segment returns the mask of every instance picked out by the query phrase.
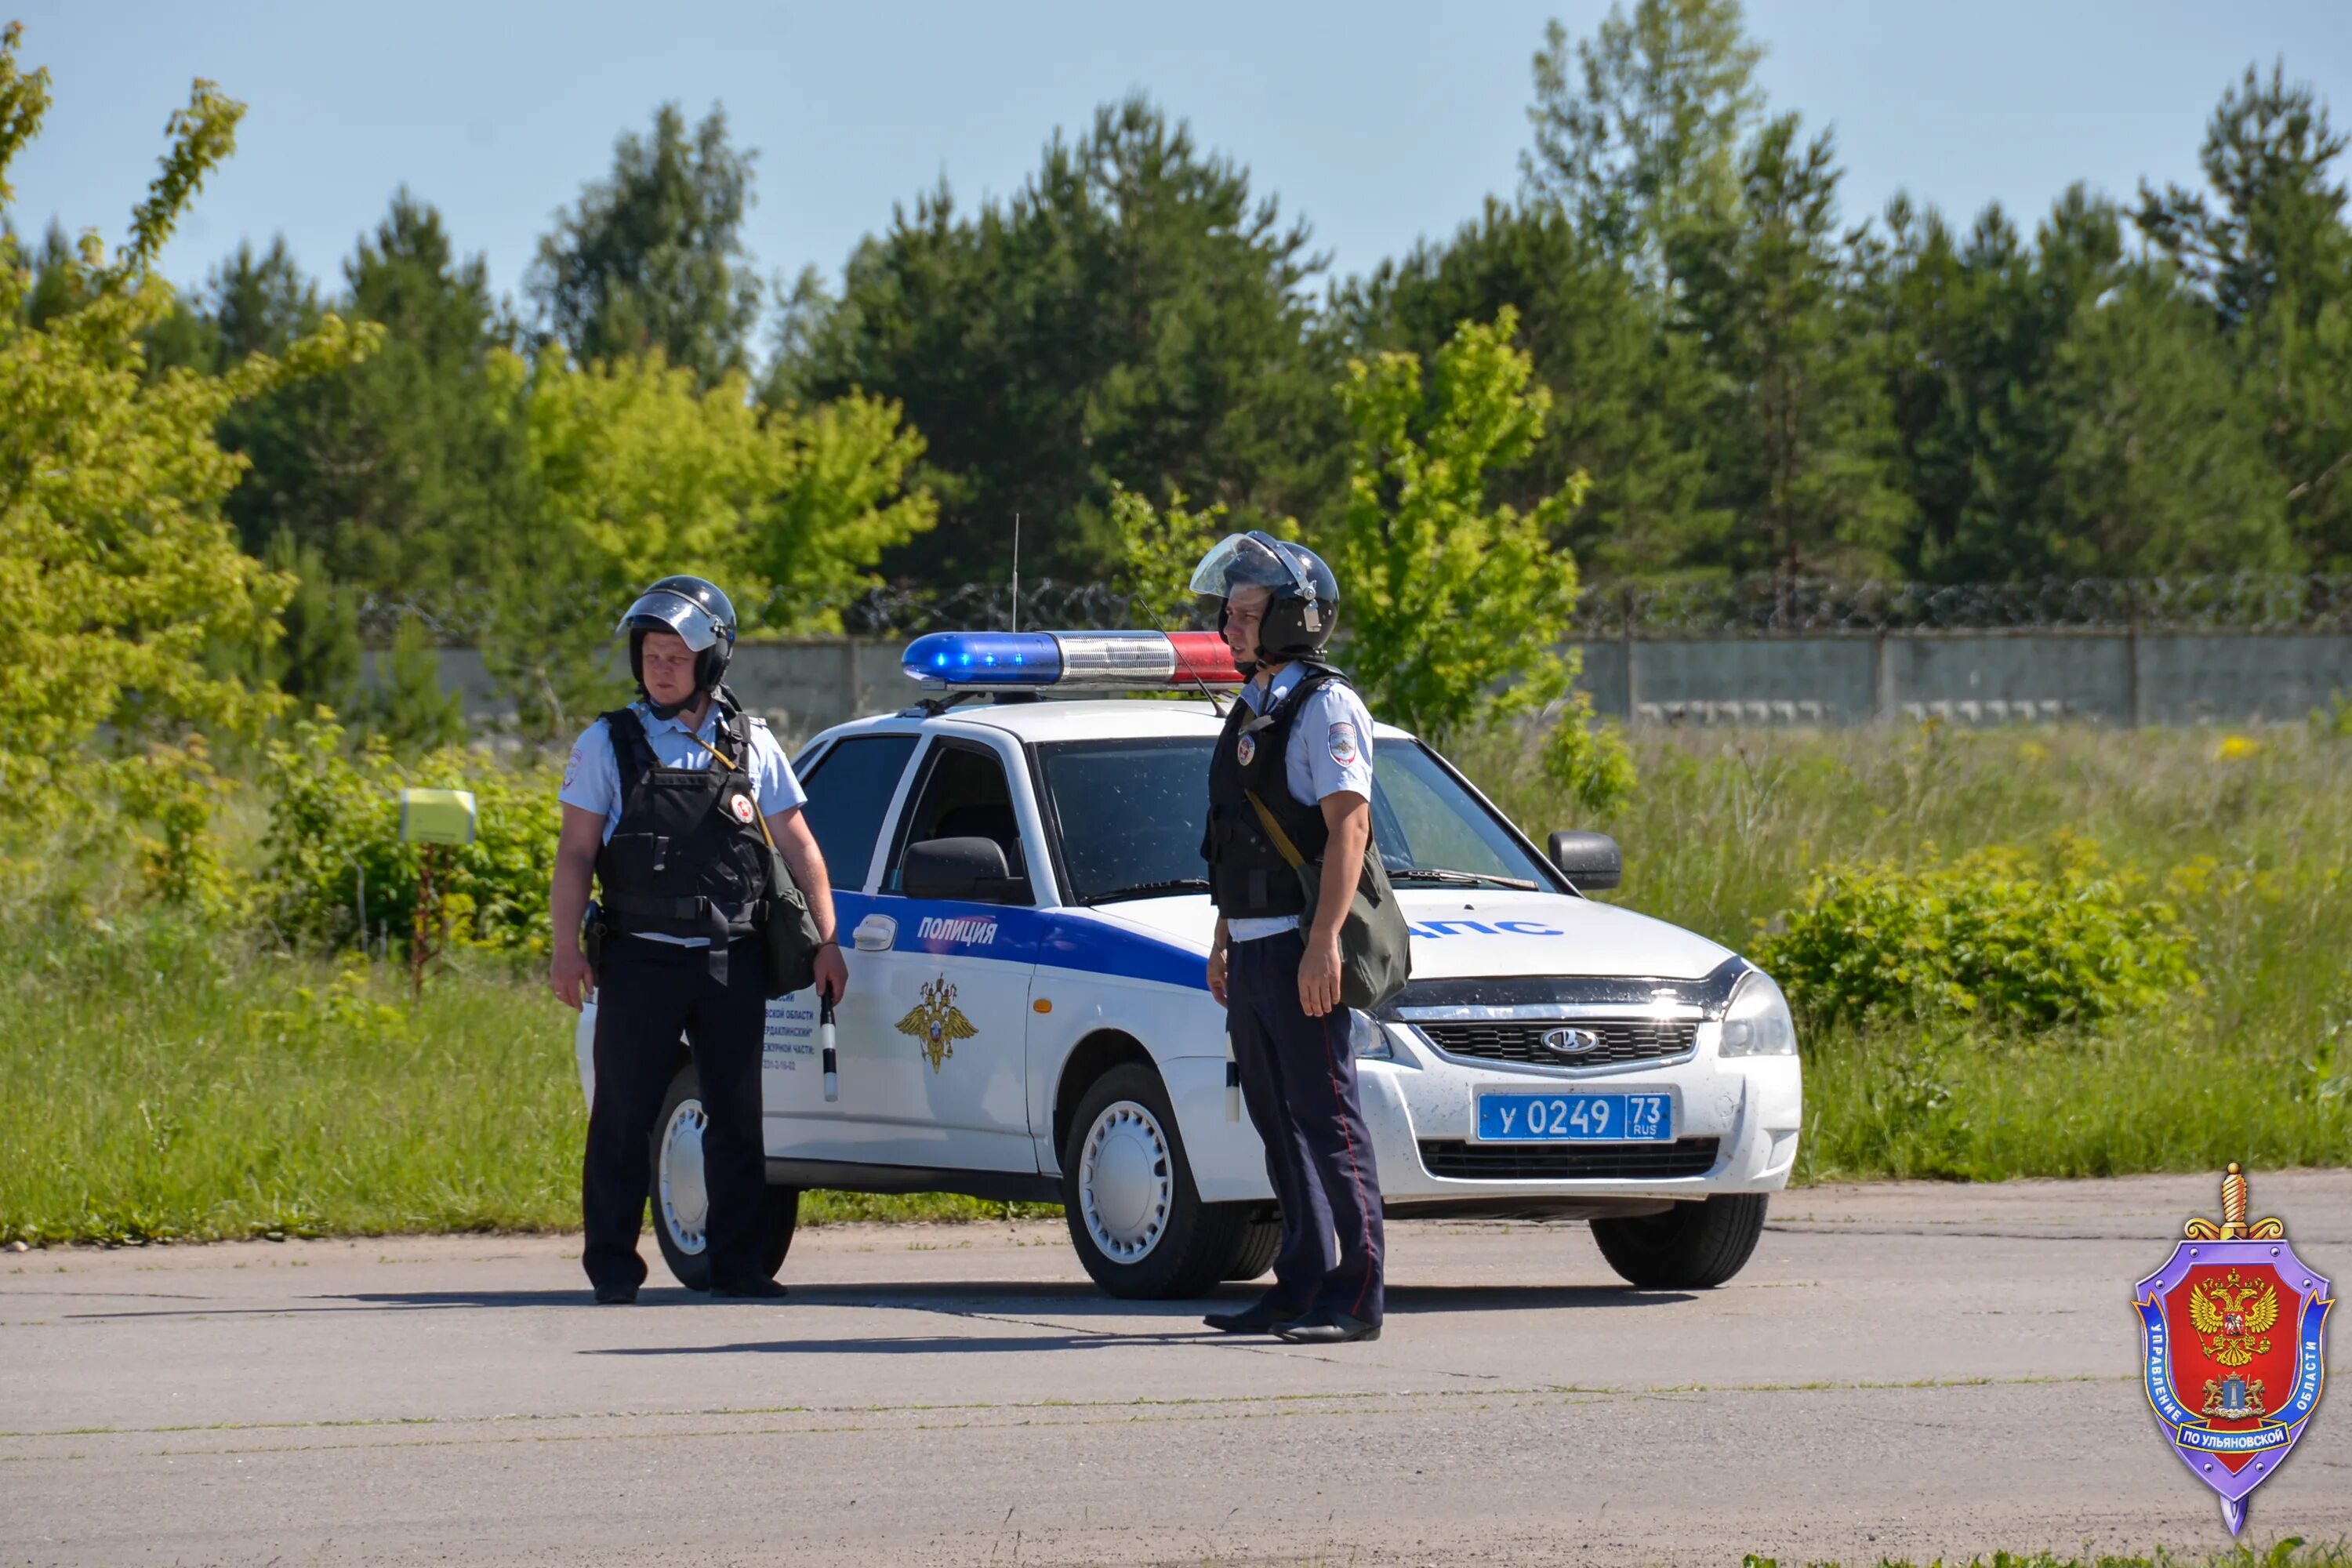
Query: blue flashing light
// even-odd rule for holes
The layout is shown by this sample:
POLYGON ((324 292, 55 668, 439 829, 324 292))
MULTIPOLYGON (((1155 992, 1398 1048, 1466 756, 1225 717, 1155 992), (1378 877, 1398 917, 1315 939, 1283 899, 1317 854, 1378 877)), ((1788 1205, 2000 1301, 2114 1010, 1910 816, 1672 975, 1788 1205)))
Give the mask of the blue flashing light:
POLYGON ((1043 633, 940 632, 922 636, 908 645, 902 656, 902 669, 912 679, 975 687, 1045 686, 1057 682, 1064 672, 1060 647, 1052 635, 1043 633))

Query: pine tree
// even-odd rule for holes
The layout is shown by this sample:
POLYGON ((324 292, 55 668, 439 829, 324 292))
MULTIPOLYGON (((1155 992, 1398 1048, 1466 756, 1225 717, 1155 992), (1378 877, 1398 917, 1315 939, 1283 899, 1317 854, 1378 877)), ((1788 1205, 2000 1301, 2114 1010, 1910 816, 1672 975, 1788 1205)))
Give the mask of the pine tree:
MULTIPOLYGON (((225 426, 223 437, 250 456, 254 468, 230 503, 250 550, 282 530, 318 552, 336 578, 384 595, 437 595, 490 574, 499 521, 511 508, 519 465, 510 410, 514 382, 492 375, 490 353, 511 334, 492 303, 483 258, 457 258, 437 211, 403 189, 343 268, 348 291, 337 309, 385 328, 383 352, 345 373, 283 393, 225 426)), ((257 263, 244 250, 215 277, 213 310, 225 352, 236 356, 317 310, 317 294, 276 247, 257 263)))
POLYGON ((723 110, 716 107, 690 133, 676 103, 657 109, 650 140, 627 132, 618 140, 610 178, 591 185, 541 244, 525 287, 539 305, 543 330, 580 363, 661 351, 671 364, 692 369, 705 384, 746 366, 746 346, 763 293, 740 241, 742 221, 752 202, 754 152, 731 145, 723 110))
POLYGON ((1324 264, 1307 250, 1307 229, 1254 195, 1246 170, 1198 148, 1188 129, 1139 98, 1100 109, 1085 134, 1049 142, 1039 168, 1013 196, 966 215, 944 188, 920 198, 852 258, 840 300, 817 321, 793 321, 805 355, 783 367, 778 395, 835 398, 857 388, 896 399, 929 443, 929 478, 942 504, 938 531, 885 559, 886 573, 935 584, 1004 578, 1015 512, 1024 516, 1024 571, 1108 580, 1119 555, 1108 512, 1115 485, 1153 498, 1178 490, 1251 528, 1328 504, 1338 490, 1337 364, 1311 335, 1306 288, 1324 264))
POLYGON ((1857 298, 1837 222, 1837 171, 1828 133, 1800 144, 1797 117, 1789 114, 1769 124, 1743 156, 1738 222, 1710 229, 1687 228, 1675 239, 1678 273, 1689 280, 1678 304, 1677 330, 1694 334, 1720 387, 1707 431, 1715 497, 1735 518, 1713 564, 1783 574, 1874 574, 1886 569, 1910 509, 1908 498, 1890 482, 1894 439, 1882 371, 1885 345, 1857 298))
POLYGON ((1525 510, 1565 488, 1579 471, 1590 477, 1584 502, 1556 521, 1552 542, 1597 573, 1666 572, 1715 545, 1728 523, 1727 514, 1707 503, 1706 458, 1696 438, 1707 420, 1707 387, 1693 338, 1665 333, 1663 300, 1559 208, 1538 202, 1511 207, 1490 198, 1481 217, 1442 246, 1425 245, 1335 291, 1333 312, 1341 339, 1354 354, 1401 349, 1432 361, 1465 321, 1489 321, 1509 307, 1522 322, 1517 339, 1553 400, 1543 433, 1524 460, 1489 478, 1493 496, 1525 510))
POLYGON ((299 545, 289 531, 274 534, 264 555, 265 565, 292 580, 293 590, 279 616, 283 632, 267 655, 263 665, 270 681, 299 702, 299 712, 319 704, 346 714, 352 710, 364 658, 358 629, 358 595, 351 586, 333 583, 316 547, 299 545))
POLYGON ((1570 47, 1562 25, 1551 21, 1535 61, 1534 147, 1520 161, 1529 195, 1567 211, 1606 254, 1629 264, 1649 283, 1670 288, 1675 276, 1674 236, 1686 228, 1715 229, 1730 221, 1739 200, 1739 150, 1755 129, 1763 100, 1752 79, 1765 50, 1747 36, 1740 0, 1637 0, 1631 16, 1615 5, 1591 37, 1570 47))
POLYGON ((2047 542, 2048 555, 2065 570, 2112 577, 2292 570, 2300 563, 2286 517, 2286 500, 2263 450, 2257 406, 2241 395, 2221 335, 2198 300, 2177 287, 2169 268, 2134 267, 2109 296, 2084 309, 2056 359, 2054 380, 2074 417, 2053 476, 2064 520, 2063 535, 2047 542))
POLYGON ((377 679, 366 703, 365 728, 384 737, 396 752, 412 754, 461 742, 468 733, 461 694, 446 690, 440 678, 440 653, 422 622, 412 615, 401 617, 392 647, 377 656, 377 679))
POLYGON ((2225 94, 2210 122, 2200 157, 2214 199, 2171 185, 2159 193, 2144 184, 2134 221, 2204 293, 2235 354, 2242 396, 2259 408, 2267 450, 2294 533, 2314 560, 2342 569, 2352 565, 2352 230, 2346 223, 2347 186, 2330 173, 2348 145, 2309 86, 2286 82, 2282 63, 2265 79, 2251 66, 2238 87, 2225 94))

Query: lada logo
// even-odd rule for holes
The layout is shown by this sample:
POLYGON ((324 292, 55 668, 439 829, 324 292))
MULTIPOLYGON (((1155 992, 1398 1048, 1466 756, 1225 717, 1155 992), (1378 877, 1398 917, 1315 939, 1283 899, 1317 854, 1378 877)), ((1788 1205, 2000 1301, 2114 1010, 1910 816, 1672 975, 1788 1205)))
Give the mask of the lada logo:
POLYGON ((1593 1031, 1580 1028, 1564 1027, 1549 1031, 1541 1037, 1541 1044, 1549 1051, 1560 1056, 1582 1055, 1599 1048, 1602 1043, 1601 1036, 1593 1031))

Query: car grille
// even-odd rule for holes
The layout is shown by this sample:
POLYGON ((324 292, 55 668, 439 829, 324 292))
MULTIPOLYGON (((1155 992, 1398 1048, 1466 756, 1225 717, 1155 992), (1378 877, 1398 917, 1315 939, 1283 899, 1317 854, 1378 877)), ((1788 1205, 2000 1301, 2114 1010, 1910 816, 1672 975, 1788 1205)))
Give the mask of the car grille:
POLYGON ((1718 1138, 1685 1138, 1671 1143, 1589 1145, 1495 1144, 1449 1141, 1423 1141, 1418 1145, 1424 1168, 1433 1176, 1471 1180, 1643 1179, 1704 1175, 1714 1167, 1718 1154, 1718 1138))
POLYGON ((1694 1048, 1697 1025, 1691 1020, 1635 1019, 1423 1022, 1416 1026, 1435 1047, 1452 1057, 1529 1065, 1578 1068, 1653 1061, 1684 1056, 1694 1048), (1566 1055, 1549 1050, 1542 1042, 1546 1034, 1566 1027, 1579 1028, 1599 1036, 1601 1044, 1589 1051, 1566 1055))

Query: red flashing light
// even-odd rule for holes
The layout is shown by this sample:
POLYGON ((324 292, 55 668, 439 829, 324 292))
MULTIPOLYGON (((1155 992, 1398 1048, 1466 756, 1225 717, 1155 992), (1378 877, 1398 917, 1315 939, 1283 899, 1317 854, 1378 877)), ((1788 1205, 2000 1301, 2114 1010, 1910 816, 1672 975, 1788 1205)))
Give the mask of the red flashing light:
POLYGON ((1184 687, 1199 681, 1213 685, 1238 686, 1244 680, 1234 664, 1230 650, 1221 636, 1211 632, 1180 632, 1169 634, 1175 649, 1177 667, 1170 683, 1184 687))

